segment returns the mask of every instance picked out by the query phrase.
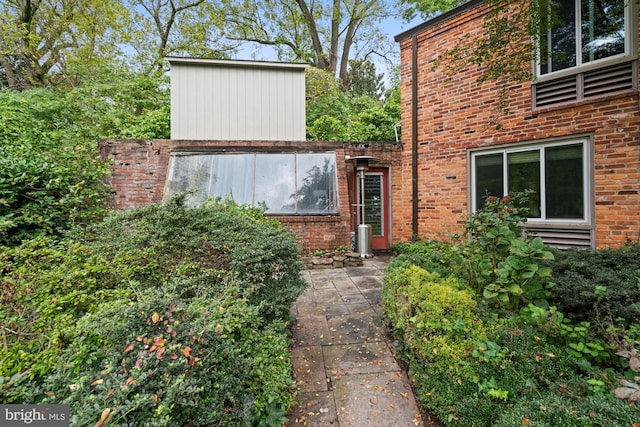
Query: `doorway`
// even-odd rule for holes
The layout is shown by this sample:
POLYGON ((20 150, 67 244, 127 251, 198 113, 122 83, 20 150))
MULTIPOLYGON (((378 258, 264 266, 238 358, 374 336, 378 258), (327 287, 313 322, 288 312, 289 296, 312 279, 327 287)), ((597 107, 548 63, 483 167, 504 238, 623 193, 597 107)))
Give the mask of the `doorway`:
MULTIPOLYGON (((364 185, 365 201, 364 199, 365 214, 364 223, 371 225, 372 239, 371 244, 373 250, 389 249, 390 236, 389 235, 389 197, 388 168, 370 168, 365 174, 364 185)), ((360 181, 356 178, 356 186, 355 184, 357 206, 361 205, 361 200, 360 181)), ((355 209, 355 222, 356 226, 362 222, 360 216, 360 209, 355 209)))

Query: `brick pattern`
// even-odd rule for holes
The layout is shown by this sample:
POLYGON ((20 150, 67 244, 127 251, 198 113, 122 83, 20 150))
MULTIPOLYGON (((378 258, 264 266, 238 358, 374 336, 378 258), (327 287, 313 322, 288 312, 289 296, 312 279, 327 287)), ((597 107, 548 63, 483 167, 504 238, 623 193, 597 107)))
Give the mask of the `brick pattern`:
MULTIPOLYGON (((483 69, 479 66, 471 66, 450 79, 439 69, 433 70, 432 63, 444 49, 452 48, 464 34, 478 35, 487 7, 480 5, 464 13, 425 29, 416 35, 418 50, 418 160, 419 212, 418 236, 422 238, 442 238, 453 232, 460 232, 468 212, 468 182, 467 157, 469 149, 576 135, 591 134, 594 140, 595 234, 597 247, 615 247, 640 239, 640 108, 638 90, 566 106, 532 110, 530 84, 511 84, 505 106, 508 112, 500 117, 502 128, 498 130, 490 125, 500 101, 500 92, 495 83, 478 84, 477 79, 483 69)), ((394 243, 411 239, 412 89, 412 38, 401 40, 402 123, 404 147, 401 166, 392 192, 394 243)))
POLYGON ((351 231, 356 228, 352 214, 352 207, 354 203, 354 172, 352 163, 346 160, 346 156, 370 155, 380 159, 378 166, 389 167, 392 171, 400 165, 399 149, 392 144, 370 144, 365 148, 345 143, 304 141, 300 142, 246 141, 190 141, 168 140, 106 140, 98 142, 102 159, 111 163, 112 172, 109 182, 115 191, 114 200, 116 209, 123 210, 136 208, 162 202, 171 152, 179 150, 210 152, 271 152, 336 151, 338 192, 340 206, 338 215, 272 216, 290 229, 295 236, 303 251, 318 250, 330 250, 342 246, 349 246, 351 231))

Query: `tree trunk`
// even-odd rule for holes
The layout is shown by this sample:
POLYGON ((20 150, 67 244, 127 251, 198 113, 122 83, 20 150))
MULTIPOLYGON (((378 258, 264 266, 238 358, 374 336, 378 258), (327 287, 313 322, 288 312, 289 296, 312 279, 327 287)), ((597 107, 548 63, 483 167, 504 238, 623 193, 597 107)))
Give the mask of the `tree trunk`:
MULTIPOLYGON (((327 58, 324 52, 320 39, 317 27, 315 20, 306 3, 305 0, 296 0, 297 3, 302 13, 309 31, 314 51, 317 58, 317 68, 325 70, 331 70, 331 62, 327 58)), ((335 71, 335 64, 334 67, 332 71, 335 71)))

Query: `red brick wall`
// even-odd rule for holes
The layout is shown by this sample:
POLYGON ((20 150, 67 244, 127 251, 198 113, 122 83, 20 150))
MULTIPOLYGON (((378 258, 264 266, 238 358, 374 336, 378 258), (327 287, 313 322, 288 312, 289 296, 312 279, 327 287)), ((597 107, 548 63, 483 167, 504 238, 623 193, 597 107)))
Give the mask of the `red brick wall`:
MULTIPOLYGON (((598 247, 617 247, 627 242, 640 240, 640 109, 638 91, 568 106, 532 110, 530 84, 512 84, 507 104, 509 113, 500 117, 503 128, 499 130, 490 125, 499 99, 499 91, 495 83, 478 84, 477 79, 482 70, 479 66, 471 66, 450 79, 440 70, 433 70, 432 63, 443 50, 454 47, 465 34, 478 35, 487 8, 481 5, 458 16, 424 29, 417 34, 418 54, 418 130, 417 135, 418 157, 419 213, 418 236, 422 238, 442 238, 452 232, 460 232, 468 211, 468 184, 467 155, 468 149, 583 134, 593 134, 595 149, 595 209, 596 243, 598 247)), ((401 41, 402 121, 404 149, 393 196, 394 216, 394 243, 411 239, 412 89, 412 41, 410 37, 401 41)))
POLYGON ((380 158, 379 166, 390 167, 392 172, 401 162, 396 147, 391 144, 372 144, 365 148, 342 143, 328 142, 221 141, 124 140, 106 140, 99 143, 102 159, 111 161, 112 173, 109 181, 115 192, 114 200, 117 209, 126 210, 162 202, 170 155, 173 150, 187 149, 197 151, 209 152, 216 150, 252 152, 250 151, 271 152, 329 151, 336 151, 338 187, 340 208, 338 215, 306 216, 272 216, 292 230, 303 250, 332 249, 349 244, 351 230, 355 229, 351 212, 353 202, 353 166, 351 162, 346 161, 346 156, 366 155, 380 158))

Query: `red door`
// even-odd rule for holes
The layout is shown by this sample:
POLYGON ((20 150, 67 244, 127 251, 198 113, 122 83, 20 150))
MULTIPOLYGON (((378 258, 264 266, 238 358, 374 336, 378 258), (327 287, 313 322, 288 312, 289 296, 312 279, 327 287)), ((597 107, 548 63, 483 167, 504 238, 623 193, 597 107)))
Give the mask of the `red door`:
MULTIPOLYGON (((371 168, 365 173, 364 186, 364 223, 371 225, 372 239, 371 245, 373 250, 380 249, 388 249, 390 240, 389 235, 389 214, 388 203, 389 199, 388 168, 371 168)), ((355 184, 357 205, 361 206, 361 199, 360 180, 356 177, 356 186, 355 184)), ((356 209, 356 226, 362 222, 360 209, 356 209)))

